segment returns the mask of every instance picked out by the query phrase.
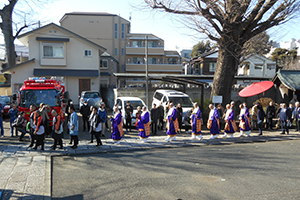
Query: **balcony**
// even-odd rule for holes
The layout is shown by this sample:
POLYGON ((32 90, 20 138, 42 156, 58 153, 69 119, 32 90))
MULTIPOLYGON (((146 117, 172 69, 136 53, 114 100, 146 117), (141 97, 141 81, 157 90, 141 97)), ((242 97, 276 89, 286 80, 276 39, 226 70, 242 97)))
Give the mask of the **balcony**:
MULTIPOLYGON (((126 49, 126 55, 145 55, 145 47, 143 46, 139 47, 135 46, 127 46, 126 49)), ((164 47, 148 47, 148 55, 164 55, 164 47)))
MULTIPOLYGON (((177 73, 181 74, 182 72, 182 65, 180 64, 148 64, 148 72, 151 73, 168 73, 177 74, 177 73)), ((129 73, 144 73, 145 71, 145 64, 137 64, 130 63, 126 64, 126 72, 129 73)))

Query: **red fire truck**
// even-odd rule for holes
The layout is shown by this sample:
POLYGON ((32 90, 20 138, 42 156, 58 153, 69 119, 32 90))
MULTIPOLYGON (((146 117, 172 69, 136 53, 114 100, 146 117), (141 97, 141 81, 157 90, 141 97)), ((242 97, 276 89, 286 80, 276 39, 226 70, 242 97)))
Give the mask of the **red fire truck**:
POLYGON ((23 111, 27 114, 25 116, 28 121, 30 113, 29 107, 33 104, 39 107, 40 103, 44 103, 46 105, 50 108, 48 113, 50 120, 49 120, 51 124, 52 120, 51 110, 55 109, 59 115, 61 115, 64 119, 64 111, 65 107, 63 101, 63 95, 65 91, 65 86, 61 85, 59 81, 54 79, 48 79, 37 77, 39 78, 32 78, 24 81, 24 85, 20 88, 19 95, 19 111, 23 111))

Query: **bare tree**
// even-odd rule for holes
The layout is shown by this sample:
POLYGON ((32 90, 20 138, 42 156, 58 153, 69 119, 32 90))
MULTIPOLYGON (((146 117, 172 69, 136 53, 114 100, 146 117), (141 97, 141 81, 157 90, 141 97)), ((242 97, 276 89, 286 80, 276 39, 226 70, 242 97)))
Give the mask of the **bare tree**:
POLYGON ((165 12, 182 15, 191 23, 187 26, 201 33, 205 33, 209 39, 216 41, 219 46, 219 51, 217 65, 215 73, 211 95, 222 95, 225 103, 230 101, 231 97, 231 89, 234 82, 234 77, 237 71, 238 64, 240 60, 243 46, 247 41, 270 28, 286 22, 294 17, 299 10, 299 1, 293 0, 144 0, 147 6, 153 9, 161 10, 165 12))
POLYGON ((0 14, 1 20, 0 25, 4 38, 6 53, 6 57, 7 65, 6 67, 14 66, 16 63, 16 54, 15 49, 14 42, 17 37, 23 30, 31 25, 35 24, 37 23, 31 23, 30 16, 33 16, 36 12, 37 8, 41 8, 45 4, 49 4, 52 0, 49 1, 45 0, 8 0, 6 6, 5 4, 1 10, 0 8, 0 14), (20 4, 20 9, 15 9, 17 4, 20 4))

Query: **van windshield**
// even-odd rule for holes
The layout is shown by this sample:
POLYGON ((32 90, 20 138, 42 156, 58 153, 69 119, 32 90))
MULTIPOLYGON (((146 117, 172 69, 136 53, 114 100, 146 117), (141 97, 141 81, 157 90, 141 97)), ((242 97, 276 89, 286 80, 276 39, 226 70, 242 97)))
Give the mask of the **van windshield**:
POLYGON ((193 107, 193 104, 190 98, 188 97, 169 97, 169 101, 172 101, 176 107, 178 103, 180 103, 182 107, 193 107))

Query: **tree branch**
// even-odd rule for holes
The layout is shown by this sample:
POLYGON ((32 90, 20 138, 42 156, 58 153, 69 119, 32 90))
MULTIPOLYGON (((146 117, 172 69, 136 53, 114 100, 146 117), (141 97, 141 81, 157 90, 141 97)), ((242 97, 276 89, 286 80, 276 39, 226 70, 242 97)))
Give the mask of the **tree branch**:
POLYGON ((14 41, 16 39, 22 30, 28 27, 25 23, 25 25, 19 29, 13 38, 14 38, 14 41))

